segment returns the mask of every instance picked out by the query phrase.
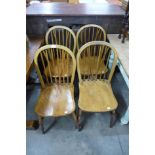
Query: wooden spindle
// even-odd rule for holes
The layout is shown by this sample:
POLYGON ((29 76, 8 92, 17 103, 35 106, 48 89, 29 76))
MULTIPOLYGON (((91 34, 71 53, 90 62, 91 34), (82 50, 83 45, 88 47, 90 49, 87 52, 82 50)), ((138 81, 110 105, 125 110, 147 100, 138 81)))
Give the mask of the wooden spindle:
MULTIPOLYGON (((95 37, 95 41, 98 40, 98 36, 100 29, 97 29, 97 32, 95 37)), ((100 39, 99 38, 99 40, 100 40, 100 39)))
MULTIPOLYGON (((95 66, 96 62, 96 57, 97 59, 96 54, 97 54, 96 51, 96 45, 94 45, 94 53, 93 58, 94 56, 93 66, 95 66)), ((95 70, 93 70, 93 74, 95 74, 95 70)), ((96 79, 98 78, 94 75, 92 75, 96 77, 96 79)), ((95 67, 92 68, 97 69, 95 67)))
POLYGON ((99 32, 100 30, 99 36, 99 40, 102 40, 102 35, 103 33, 100 29, 99 32))
POLYGON ((54 44, 53 31, 50 32, 51 38, 51 44, 54 44))
POLYGON ((56 34, 56 30, 53 30, 54 38, 55 38, 55 42, 57 45, 57 39, 56 34))
POLYGON ((45 52, 44 50, 41 54, 41 59, 43 66, 46 79, 46 82, 49 84, 48 76, 47 75, 46 69, 43 57, 45 57, 44 51, 45 52))
POLYGON ((58 65, 58 69, 59 81, 59 86, 61 83, 61 60, 60 53, 61 55, 60 51, 61 52, 59 48, 58 51, 59 58, 58 65))
POLYGON ((57 71, 56 73, 56 71, 57 67, 56 63, 57 65, 57 53, 56 48, 51 49, 53 50, 53 56, 52 54, 53 58, 53 67, 54 71, 53 74, 54 82, 57 83, 56 76, 57 71), (56 68, 54 68, 55 66, 56 68))
POLYGON ((49 59, 48 55, 52 55, 51 54, 48 49, 46 50, 45 51, 45 56, 47 63, 48 71, 50 75, 50 83, 52 83, 52 79, 51 68, 49 59))
POLYGON ((89 33, 88 40, 89 42, 91 40, 90 35, 91 37, 90 30, 91 30, 89 26, 89 31, 88 35, 89 33))
POLYGON ((64 56, 65 52, 64 50, 61 50, 62 58, 62 64, 61 62, 62 66, 61 64, 62 72, 62 83, 64 83, 64 79, 65 73, 66 72, 65 69, 65 60, 64 56))
POLYGON ((87 42, 86 39, 86 27, 84 30, 84 42, 86 43, 87 42))
POLYGON ((92 32, 93 30, 92 35, 92 42, 94 39, 94 27, 92 27, 92 32))
POLYGON ((69 33, 69 46, 68 46, 70 50, 71 48, 71 41, 72 37, 71 39, 71 33, 69 33))
POLYGON ((66 47, 68 47, 68 43, 69 33, 70 32, 66 31, 66 47))
MULTIPOLYGON (((101 45, 101 55, 99 65, 99 69, 103 61, 104 64, 102 57, 103 59, 102 55, 103 57, 103 54, 105 46, 103 45, 101 45)), ((100 75, 100 81, 102 78, 102 71, 100 75)))
POLYGON ((63 44, 65 47, 65 41, 64 43, 65 38, 64 31, 66 30, 62 29, 62 34, 63 44))
POLYGON ((61 39, 60 32, 60 28, 58 31, 59 38, 58 36, 59 41, 59 45, 61 45, 61 39))
POLYGON ((69 76, 68 78, 69 74, 69 56, 67 52, 67 84, 69 84, 69 78, 68 80, 69 76))
POLYGON ((80 41, 81 43, 80 48, 83 44, 82 45, 83 42, 83 37, 82 36, 83 32, 81 32, 80 35, 80 41))

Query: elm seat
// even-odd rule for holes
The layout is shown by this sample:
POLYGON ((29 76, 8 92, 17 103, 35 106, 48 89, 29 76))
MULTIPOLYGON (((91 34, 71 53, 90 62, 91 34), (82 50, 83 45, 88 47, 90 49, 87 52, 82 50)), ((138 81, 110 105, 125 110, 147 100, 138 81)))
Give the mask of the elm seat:
POLYGON ((107 112, 116 109, 118 105, 117 101, 114 95, 112 90, 111 85, 108 81, 104 81, 98 80, 96 81, 84 81, 80 83, 79 84, 79 89, 80 93, 79 100, 79 108, 84 111, 91 112, 107 112))
POLYGON ((58 85, 52 85, 54 86, 49 86, 41 90, 41 93, 38 100, 37 104, 35 108, 35 111, 38 115, 46 117, 49 116, 65 116, 66 114, 70 114, 75 111, 74 93, 74 86, 61 85, 57 86, 58 85))

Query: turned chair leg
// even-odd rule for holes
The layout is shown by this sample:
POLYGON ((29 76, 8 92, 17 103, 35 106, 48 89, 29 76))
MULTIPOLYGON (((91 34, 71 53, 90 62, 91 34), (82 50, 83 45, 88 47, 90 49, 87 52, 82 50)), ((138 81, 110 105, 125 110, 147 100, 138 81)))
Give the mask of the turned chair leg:
POLYGON ((42 133, 44 134, 45 133, 44 130, 44 121, 43 123, 44 119, 44 118, 40 116, 39 117, 39 123, 41 127, 42 133))
POLYGON ((112 111, 111 115, 110 124, 110 128, 112 128, 115 124, 117 119, 117 115, 115 111, 112 111))
POLYGON ((82 128, 81 123, 81 119, 82 111, 79 107, 78 112, 77 120, 78 126, 78 131, 81 131, 82 128))
POLYGON ((78 127, 77 117, 74 111, 72 114, 72 118, 73 117, 75 124, 75 128, 79 128, 78 127))

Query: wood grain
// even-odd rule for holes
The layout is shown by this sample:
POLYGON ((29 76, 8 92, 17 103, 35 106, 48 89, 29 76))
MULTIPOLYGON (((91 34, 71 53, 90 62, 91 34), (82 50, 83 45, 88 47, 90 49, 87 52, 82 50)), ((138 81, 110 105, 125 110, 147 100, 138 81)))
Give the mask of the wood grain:
POLYGON ((93 74, 97 74, 95 73, 98 72, 98 74, 105 74, 108 70, 108 69, 104 63, 103 63, 99 65, 98 64, 98 68, 97 69, 98 58, 97 56, 90 56, 92 57, 87 57, 80 59, 80 63, 81 73, 83 75, 93 74))
MULTIPOLYGON (((80 65, 81 61, 81 59, 85 59, 87 56, 89 60, 89 57, 93 57, 95 61, 95 59, 96 55, 98 57, 98 61, 97 64, 93 63, 92 65, 89 65, 89 61, 84 61, 86 66, 87 65, 89 66, 89 70, 88 79, 94 79, 94 75, 92 71, 92 67, 94 64, 94 68, 96 66, 95 80, 96 79, 98 78, 99 70, 99 66, 105 64, 105 60, 106 62, 106 67, 108 67, 108 63, 110 54, 112 53, 114 54, 114 58, 111 69, 109 70, 108 79, 109 83, 111 80, 117 63, 118 55, 116 49, 110 44, 104 41, 91 41, 82 46, 79 50, 77 54, 77 68, 79 80, 80 82, 83 81, 82 73, 81 72, 82 66, 80 65), (93 50, 95 48, 98 50, 93 50), (94 55, 94 51, 96 52, 94 55), (108 56, 106 59, 106 55, 108 56)), ((101 77, 100 75, 100 79, 102 79, 101 77)))
POLYGON ((111 87, 110 83, 107 81, 102 81, 98 80, 96 81, 86 81, 79 83, 79 88, 80 94, 78 104, 80 109, 84 111, 91 112, 104 112, 111 111, 116 109, 118 105, 117 100, 116 100, 111 87))
MULTIPOLYGON (((55 116, 55 117, 67 115, 73 113, 75 109, 74 94, 74 89, 73 82, 75 74, 76 64, 75 58, 73 52, 66 47, 65 46, 57 45, 46 45, 37 50, 34 61, 35 65, 41 84, 42 88, 41 91, 35 110, 38 115, 44 117, 51 116, 55 116), (67 63, 69 67, 70 65, 72 68, 71 78, 70 80, 65 80, 62 76, 63 70, 64 72, 64 67, 67 63), (56 61, 58 65, 59 63, 59 68, 57 68, 57 72, 56 75, 50 67, 52 63, 53 64, 53 59, 55 64, 56 61), (47 64, 48 71, 48 75, 50 75, 50 79, 47 75, 44 76, 45 63, 46 64, 47 64), (40 64, 44 64, 42 70, 39 68, 40 64), (39 64, 38 59, 41 55, 42 59, 39 64), (72 64, 68 64, 71 60, 72 60, 72 64), (48 59, 52 58, 50 61, 48 59), (69 58, 70 55, 70 60, 69 58)), ((54 65, 53 65, 53 69, 56 66, 54 65)), ((68 75, 67 78, 68 79, 68 75)))
POLYGON ((76 43, 76 38, 74 32, 73 33, 72 29, 68 28, 69 27, 58 25, 60 26, 54 26, 48 29, 48 31, 46 33, 45 40, 46 44, 53 44, 62 45, 67 47, 72 51, 74 52, 72 53, 75 53, 76 43))
MULTIPOLYGON (((48 29, 47 33, 46 31, 45 41, 46 45, 51 44, 62 45, 68 47, 75 55, 76 43, 76 38, 74 32, 69 28, 68 27, 59 25, 60 26, 54 26, 48 29)), ((58 75, 59 69, 60 68, 62 67, 61 60, 62 59, 57 59, 59 60, 51 60, 54 61, 50 67, 51 69, 52 74, 57 75, 58 75)), ((69 68, 65 64, 67 64, 67 59, 64 59, 63 65, 65 65, 62 73, 61 74, 62 76, 66 76, 67 74, 71 75, 72 71, 71 65, 72 67, 72 61, 68 63, 70 64, 69 68), (69 73, 68 70, 68 68, 69 69, 69 73)), ((49 74, 47 66, 45 69, 45 73, 49 78, 49 74)))
POLYGON ((103 27, 99 26, 101 25, 92 24, 89 24, 85 25, 81 27, 80 28, 77 33, 76 36, 77 47, 78 51, 80 47, 81 48, 85 43, 92 41, 106 41, 106 32, 103 27))
POLYGON ((42 89, 41 93, 38 100, 37 104, 35 108, 35 112, 40 116, 60 116, 64 116, 70 114, 75 110, 74 93, 74 86, 60 85, 51 85, 53 86, 49 86, 44 89, 42 89))
POLYGON ((26 10, 26 15, 31 16, 68 16, 97 16, 95 15, 102 16, 104 15, 109 16, 120 16, 124 15, 125 12, 120 6, 108 4, 102 4, 104 5, 98 4, 83 4, 77 3, 79 4, 63 3, 41 3, 37 4, 33 4, 27 7, 26 10))
POLYGON ((117 52, 112 46, 112 45, 104 41, 91 41, 82 46, 79 50, 77 54, 77 69, 79 80, 79 92, 80 92, 78 104, 79 108, 83 111, 94 112, 101 112, 112 111, 116 109, 118 105, 112 90, 111 85, 110 83, 116 66, 117 60, 117 52), (105 58, 104 54, 107 52, 113 52, 114 56, 114 58, 111 69, 109 69, 109 74, 106 76, 101 76, 99 70, 99 64, 104 62, 105 58), (90 64, 90 61, 85 61, 85 65, 86 65, 86 63, 89 68, 90 69, 86 71, 83 70, 85 76, 82 76, 82 75, 81 71, 83 67, 80 64, 80 58, 84 59, 86 57, 90 57, 91 54, 92 59, 95 58, 94 61, 98 56, 97 63, 90 64), (96 51, 98 51, 98 53, 94 54, 91 50, 92 48, 93 50, 95 46, 96 48, 95 52, 96 51), (96 65, 96 71, 94 70, 95 74, 91 71, 95 68, 96 65), (108 51, 105 50, 108 49, 108 51), (84 53, 87 52, 87 54, 84 53))
MULTIPOLYGON (((58 60, 54 60, 54 62, 50 64, 51 72, 51 74, 56 76, 57 77, 59 76, 57 75, 61 75, 59 74, 59 70, 62 66, 62 63, 60 59, 58 60)), ((66 77, 71 75, 72 73, 72 61, 68 63, 70 64, 68 67, 67 62, 68 64, 67 60, 64 60, 63 69, 61 73, 62 78, 63 77, 66 77)), ((49 70, 48 67, 45 67, 44 73, 49 77, 50 77, 50 74, 48 70, 49 70)))
MULTIPOLYGON (((77 50, 82 47, 82 46, 88 42, 93 41, 106 41, 106 33, 104 29, 101 26, 93 24, 88 24, 83 26, 78 30, 78 31, 76 35, 77 45, 77 50)), ((97 64, 100 58, 97 55, 96 47, 92 48, 88 48, 87 51, 83 51, 83 57, 81 57, 80 62, 81 74, 90 74, 91 71, 91 74, 96 74, 97 69, 98 71, 98 73, 103 74, 107 72, 108 70, 108 69, 104 63, 98 65, 98 69, 96 64, 97 64)))

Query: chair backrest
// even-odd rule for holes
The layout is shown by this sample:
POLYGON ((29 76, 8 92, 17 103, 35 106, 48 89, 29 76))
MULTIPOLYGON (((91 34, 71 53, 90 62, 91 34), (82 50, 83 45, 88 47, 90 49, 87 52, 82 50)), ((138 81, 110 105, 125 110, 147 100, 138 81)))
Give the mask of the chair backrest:
POLYGON ((76 43, 76 38, 74 32, 69 28, 65 26, 54 26, 50 28, 49 28, 47 32, 46 31, 45 39, 45 43, 48 44, 53 44, 62 45, 67 47, 72 51, 74 52, 72 53, 75 53, 76 43))
POLYGON ((47 85, 50 85, 55 83, 58 84, 73 84, 74 76, 75 76, 76 62, 75 57, 72 51, 66 47, 61 45, 46 45, 40 48, 36 51, 34 61, 35 67, 41 83, 41 85, 43 88, 47 85), (69 74, 69 72, 71 69, 71 74, 69 74), (66 76, 64 76, 64 72, 65 72, 66 76), (55 72, 54 71, 53 73, 54 69, 56 69, 55 72), (44 71, 46 70, 47 72, 44 71))
POLYGON ((117 62, 117 58, 118 58, 116 49, 112 47, 112 45, 104 41, 93 41, 87 43, 80 48, 77 54, 77 70, 80 83, 81 82, 84 80, 93 80, 102 79, 106 79, 110 82, 112 78, 117 62), (106 74, 109 74, 107 75, 103 74, 98 72, 100 67, 102 66, 106 66, 108 68, 109 59, 111 54, 115 55, 114 56, 114 59, 112 65, 112 66, 106 74), (90 66, 89 67, 89 73, 88 70, 84 73, 81 74, 81 70, 84 65, 90 66), (91 62, 90 60, 90 57, 93 58, 91 62), (95 69, 95 74, 94 72, 95 69), (91 63, 93 64, 90 64, 91 63))
POLYGON ((77 43, 77 47, 78 51, 80 47, 81 48, 85 43, 92 41, 106 41, 106 33, 105 31, 101 26, 93 24, 89 24, 87 25, 86 25, 80 28, 77 33, 76 37, 77 43))

